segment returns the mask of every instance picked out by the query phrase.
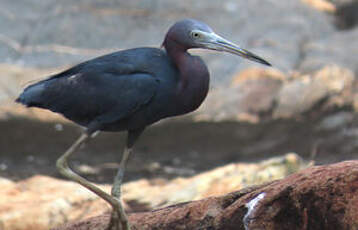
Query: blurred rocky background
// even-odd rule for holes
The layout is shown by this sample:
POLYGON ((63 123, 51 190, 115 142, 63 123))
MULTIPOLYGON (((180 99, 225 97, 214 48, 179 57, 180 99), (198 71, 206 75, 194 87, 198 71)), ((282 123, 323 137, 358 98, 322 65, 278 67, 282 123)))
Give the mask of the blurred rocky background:
MULTIPOLYGON (((273 64, 273 69, 227 54, 198 50, 191 51, 203 57, 211 71, 211 89, 207 99, 197 112, 184 117, 164 120, 145 131, 137 145, 126 172, 126 181, 146 180, 139 187, 145 188, 145 184, 169 184, 178 177, 192 177, 200 173, 235 162, 254 162, 292 152, 307 161, 314 159, 317 165, 358 158, 358 120, 355 113, 358 108, 358 0, 291 0, 287 1, 271 0, 184 1, 147 0, 143 1, 107 0, 45 0, 0 0, 0 170, 1 184, 7 185, 9 194, 14 194, 14 185, 21 192, 28 180, 32 181, 43 176, 60 177, 55 168, 55 161, 68 147, 80 133, 80 128, 52 113, 37 109, 27 109, 13 102, 22 89, 28 84, 88 59, 113 51, 142 46, 159 47, 169 26, 178 20, 187 17, 199 19, 210 25, 216 32, 264 58, 273 64)), ((72 166, 81 174, 97 183, 110 183, 117 168, 124 141, 124 134, 102 133, 73 156, 72 166)), ((3 213, 8 213, 9 207, 0 205, 0 229, 5 228, 3 213)), ((26 201, 8 199, 7 205, 26 201)), ((160 199, 153 207, 170 203, 160 199)), ((58 185, 48 189, 49 193, 62 187, 58 185)), ((37 192, 33 192, 30 199, 36 199, 37 192)), ((143 204, 132 201, 132 207, 143 204)), ((189 183, 193 189, 198 183, 189 183)), ((30 227, 13 229, 39 229, 30 227)), ((35 207, 31 202, 28 208, 35 207)), ((18 210, 27 210, 21 206, 18 210)), ((67 216, 62 222, 68 221, 67 216)))

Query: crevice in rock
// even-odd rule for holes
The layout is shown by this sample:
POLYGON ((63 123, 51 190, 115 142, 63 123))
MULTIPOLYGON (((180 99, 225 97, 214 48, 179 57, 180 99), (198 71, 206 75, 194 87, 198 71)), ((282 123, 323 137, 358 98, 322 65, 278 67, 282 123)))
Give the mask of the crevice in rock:
POLYGON ((344 4, 345 5, 338 6, 336 11, 335 14, 335 26, 340 30, 350 30, 354 28, 358 25, 358 1, 352 1, 352 2, 344 4))
POLYGON ((307 36, 303 36, 298 43, 298 54, 296 64, 295 62, 292 68, 294 70, 299 70, 307 54, 306 53, 306 49, 305 47, 308 42, 309 42, 309 38, 307 36))

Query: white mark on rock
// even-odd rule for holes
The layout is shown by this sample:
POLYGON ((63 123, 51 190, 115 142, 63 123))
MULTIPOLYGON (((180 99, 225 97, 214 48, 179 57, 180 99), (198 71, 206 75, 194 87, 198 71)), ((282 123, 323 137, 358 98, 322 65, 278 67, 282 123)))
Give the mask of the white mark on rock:
POLYGON ((91 134, 91 138, 95 138, 100 132, 101 131, 95 131, 95 132, 91 134))
POLYGON ((253 219, 252 216, 254 212, 255 208, 260 200, 261 200, 265 197, 266 193, 261 193, 258 195, 253 199, 245 205, 248 209, 248 210, 243 219, 243 223, 244 223, 245 230, 250 230, 248 226, 253 219))
POLYGON ((54 127, 56 131, 63 131, 63 125, 58 123, 57 125, 56 123, 54 127))

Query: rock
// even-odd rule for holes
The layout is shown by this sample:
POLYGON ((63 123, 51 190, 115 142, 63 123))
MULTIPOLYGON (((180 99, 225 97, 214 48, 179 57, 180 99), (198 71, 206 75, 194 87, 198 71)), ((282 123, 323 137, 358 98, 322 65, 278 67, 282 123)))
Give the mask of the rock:
MULTIPOLYGON (((6 180, 0 180, 1 187, 0 194, 0 226, 7 230, 38 230, 47 229, 70 221, 79 220, 94 216, 109 210, 109 206, 95 195, 76 183, 65 181, 43 176, 35 176, 29 179, 16 183, 6 180)), ((287 154, 286 156, 265 161, 258 164, 232 164, 189 178, 178 178, 170 181, 158 180, 141 180, 124 184, 123 188, 124 200, 129 211, 142 211, 174 203, 205 198, 214 195, 220 195, 255 184, 282 178, 306 166, 296 154, 287 154)), ((110 186, 101 186, 105 191, 110 191, 110 186)))
MULTIPOLYGON (((341 106, 345 104, 352 104, 351 98, 353 94, 352 86, 354 79, 354 74, 349 70, 335 66, 327 66, 311 75, 300 75, 285 84, 279 91, 277 97, 277 103, 274 109, 273 116, 277 118, 290 118, 304 113, 309 111, 321 103, 333 104, 342 103, 337 106, 341 106), (339 103, 337 97, 342 97, 339 103), (348 97, 345 95, 347 94, 351 95, 348 97)), ((324 107, 322 104, 320 108, 324 107)))
POLYGON ((335 14, 336 18, 335 23, 338 28, 342 30, 345 30, 352 29, 357 26, 358 22, 357 9, 358 11, 358 1, 353 1, 353 2, 346 4, 342 5, 338 7, 335 14))
MULTIPOLYGON (((77 220, 92 216, 97 215, 108 209, 108 205, 88 190, 74 183, 60 180, 43 176, 35 176, 31 178, 17 183, 11 182, 1 187, 0 196, 0 225, 6 230, 29 230, 33 229, 40 230, 44 230, 56 226, 69 220, 77 220)), ((103 186, 108 192, 110 186, 103 186)))
POLYGON ((245 163, 230 164, 213 170, 208 172, 202 173, 190 178, 177 178, 165 183, 161 182, 157 184, 147 180, 141 180, 127 183, 123 188, 124 200, 130 203, 135 203, 148 208, 159 207, 187 201, 201 199, 206 197, 220 195, 252 185, 281 178, 298 170, 304 166, 300 158, 295 154, 288 154, 283 157, 274 158, 257 164, 249 164, 245 163), (139 186, 141 189, 137 190, 139 186))
POLYGON ((329 2, 333 3, 336 7, 340 7, 346 5, 352 4, 353 3, 358 1, 356 0, 329 0, 329 2))
POLYGON ((325 130, 336 130, 343 127, 348 123, 350 123, 353 121, 354 117, 355 116, 351 113, 341 111, 343 112, 341 112, 328 116, 327 117, 323 119, 318 127, 318 129, 325 130))
POLYGON ((8 179, 0 177, 0 187, 3 188, 3 187, 10 188, 15 186, 15 183, 12 181, 8 179))
POLYGON ((217 121, 228 120, 243 120, 252 122, 256 122, 260 121, 260 114, 268 113, 272 109, 276 95, 280 88, 282 87, 283 81, 286 77, 282 72, 275 69, 249 68, 235 75, 231 83, 228 87, 213 89, 209 94, 205 102, 194 119, 201 120, 213 120, 217 121))
MULTIPOLYGON (((129 214, 129 218, 133 230, 139 229, 143 230, 156 229, 166 230, 181 229, 202 229, 251 230, 255 229, 276 230, 290 229, 294 230, 305 229, 336 229, 347 230, 356 229, 358 225, 358 161, 348 161, 330 165, 311 167, 280 180, 230 193, 223 196, 206 198, 202 200, 179 204, 149 212, 129 214)), ((67 224, 53 230, 107 229, 109 220, 109 215, 102 215, 80 222, 67 224)))
MULTIPOLYGON (((30 2, 26 3, 9 1, 4 2, 5 13, 0 15, 0 25, 3 35, 0 44, 0 63, 5 63, 29 67, 41 68, 62 67, 74 64, 110 51, 140 46, 152 46, 159 47, 168 28, 172 23, 184 17, 194 17, 206 22, 214 28, 217 32, 268 59, 276 67, 285 72, 290 71, 301 61, 301 46, 303 42, 314 40, 326 34, 331 34, 335 30, 325 15, 309 8, 299 0, 284 2, 278 0, 270 1, 227 1, 223 4, 219 2, 212 2, 208 5, 206 1, 201 0, 192 5, 187 2, 156 0, 148 4, 138 1, 122 1, 100 2, 92 0, 85 2, 76 2, 71 4, 55 1, 36 3, 30 2), (17 9, 25 8, 31 13, 17 14, 17 9), (22 26, 15 28, 9 25, 14 23, 22 26), (92 28, 96 28, 95 34, 92 28)), ((204 57, 210 68, 213 77, 212 82, 215 87, 230 82, 233 74, 256 64, 228 55, 198 51, 204 57)), ((38 76, 32 79, 37 79, 43 76, 38 76)))
POLYGON ((305 57, 300 64, 298 69, 302 72, 311 72, 316 71, 328 65, 337 65, 343 68, 345 68, 354 73, 357 70, 358 60, 352 56, 358 52, 358 42, 356 38, 358 35, 358 28, 347 31, 337 32, 333 33, 329 36, 326 36, 316 40, 307 42, 303 47, 303 52, 305 57))
POLYGON ((323 11, 332 13, 336 11, 336 8, 334 4, 328 1, 324 0, 301 0, 305 3, 311 6, 316 9, 323 11))
POLYGON ((195 117, 198 120, 217 121, 234 120, 254 122, 258 122, 262 120, 284 118, 295 118, 303 116, 304 114, 313 110, 317 113, 323 114, 333 107, 353 106, 357 104, 354 87, 354 73, 348 69, 333 65, 328 65, 310 74, 306 74, 294 73, 287 75, 275 69, 270 69, 250 68, 240 72, 233 78, 233 82, 228 87, 215 89, 208 95, 207 101, 195 117))

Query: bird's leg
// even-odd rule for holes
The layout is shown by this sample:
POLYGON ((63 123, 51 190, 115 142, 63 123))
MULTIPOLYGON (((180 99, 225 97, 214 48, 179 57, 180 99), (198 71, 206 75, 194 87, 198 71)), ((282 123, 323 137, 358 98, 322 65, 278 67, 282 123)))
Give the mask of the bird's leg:
POLYGON ((67 161, 70 155, 78 149, 81 145, 83 143, 87 140, 88 140, 89 136, 87 133, 83 133, 69 149, 57 160, 56 165, 59 171, 62 175, 68 177, 66 178, 72 179, 72 175, 74 174, 77 175, 69 168, 68 163, 67 161))
MULTIPOLYGON (((121 200, 121 186, 123 179, 126 166, 130 154, 131 154, 134 143, 138 138, 142 132, 144 130, 142 129, 138 130, 132 131, 128 131, 127 143, 122 155, 122 159, 121 159, 117 173, 114 179, 114 181, 111 192, 111 195, 120 202, 121 200)), ((121 213, 112 212, 111 223, 111 225, 118 223, 118 219, 120 219, 122 225, 124 228, 124 225, 128 224, 128 220, 123 221, 123 218, 118 218, 119 214, 121 216, 127 217, 124 210, 122 206, 120 212, 121 213)))
MULTIPOLYGON (((125 170, 127 161, 129 156, 132 151, 132 148, 129 148, 125 147, 116 176, 115 177, 111 192, 111 195, 115 198, 113 199, 117 199, 120 204, 121 202, 121 185, 122 183, 125 170)), ((111 223, 111 225, 116 225, 114 224, 118 223, 118 219, 120 220, 123 227, 128 224, 127 216, 126 215, 123 206, 121 206, 119 212, 120 210, 120 213, 112 212, 111 223), (125 221, 123 218, 119 218, 119 215, 125 217, 125 221)))
POLYGON ((111 192, 111 194, 112 196, 118 198, 116 199, 120 199, 121 195, 121 185, 123 180, 124 174, 126 167, 127 162, 130 154, 131 154, 132 150, 132 148, 125 147, 124 151, 123 152, 122 159, 121 159, 117 173, 115 177, 111 192))
POLYGON ((123 228, 117 224, 118 225, 114 225, 112 229, 121 230, 130 230, 128 222, 123 210, 122 204, 121 204, 120 200, 108 194, 79 175, 72 171, 67 162, 69 156, 78 149, 80 145, 88 139, 90 135, 84 132, 80 137, 61 157, 57 160, 56 165, 60 173, 71 180, 76 182, 80 184, 88 189, 106 201, 111 205, 113 209, 113 213, 117 213, 117 219, 120 218, 123 228))

